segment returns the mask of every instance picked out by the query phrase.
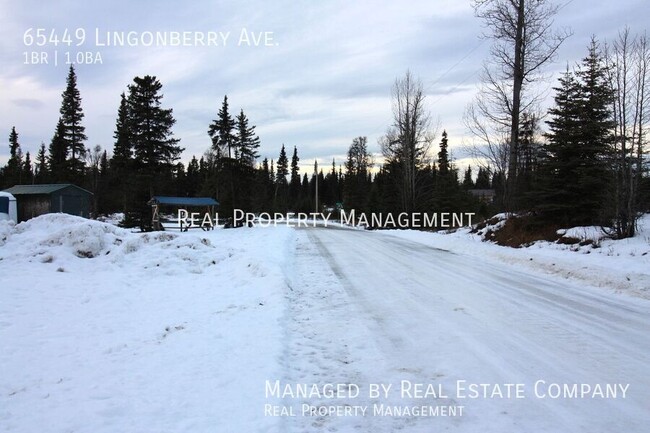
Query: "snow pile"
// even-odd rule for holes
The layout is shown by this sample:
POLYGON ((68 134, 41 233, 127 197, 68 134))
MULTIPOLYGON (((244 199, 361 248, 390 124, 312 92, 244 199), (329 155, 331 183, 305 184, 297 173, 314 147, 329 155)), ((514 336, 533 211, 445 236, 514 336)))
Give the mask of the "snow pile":
POLYGON ((650 214, 646 214, 638 222, 638 232, 634 238, 618 240, 607 239, 603 231, 598 227, 579 227, 562 230, 557 234, 563 235, 559 242, 537 241, 523 248, 511 248, 484 241, 484 235, 503 224, 504 216, 500 215, 491 220, 488 225, 475 233, 469 228, 463 228, 450 233, 434 233, 406 230, 398 230, 384 231, 392 235, 422 243, 438 248, 470 256, 478 257, 482 260, 495 260, 526 267, 534 271, 582 280, 594 286, 650 299, 650 214), (569 243, 561 241, 567 238, 575 238, 569 243))
POLYGON ((14 221, 0 220, 0 246, 3 246, 7 241, 11 235, 13 231, 15 225, 14 221))
POLYGON ((123 221, 125 217, 125 213, 112 213, 114 214, 104 215, 98 216, 97 219, 99 221, 114 225, 118 225, 119 224, 123 221))
POLYGON ((285 262, 294 233, 289 229, 247 229, 186 233, 135 233, 107 224, 66 215, 45 215, 14 226, 0 226, 5 244, 0 248, 0 394, 0 424, 6 432, 85 432, 99 433, 120 431, 145 432, 212 432, 225 428, 235 431, 273 431, 279 419, 264 417, 264 381, 281 376, 284 332, 282 321, 285 314, 285 262))
POLYGON ((20 254, 37 256, 49 252, 57 252, 65 255, 72 254, 78 257, 91 258, 96 257, 107 252, 110 247, 121 243, 123 239, 130 235, 128 231, 103 223, 65 214, 47 214, 19 224, 15 228, 15 241, 20 247, 20 254))

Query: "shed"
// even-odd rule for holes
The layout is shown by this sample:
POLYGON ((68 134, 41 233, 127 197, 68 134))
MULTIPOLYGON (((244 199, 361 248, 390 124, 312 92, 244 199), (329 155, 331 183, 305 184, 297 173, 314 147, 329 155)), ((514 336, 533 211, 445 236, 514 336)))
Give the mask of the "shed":
POLYGON ((40 215, 48 213, 65 213, 88 218, 90 214, 92 198, 92 193, 84 189, 72 184, 43 184, 39 185, 16 185, 4 191, 11 194, 16 198, 17 204, 17 211, 18 223, 40 215))
MULTIPOLYGON (((209 214, 214 214, 214 207, 219 205, 219 202, 210 197, 183 197, 161 196, 155 196, 146 204, 152 206, 152 225, 155 230, 160 230, 164 229, 160 218, 160 206, 184 207, 193 208, 203 208, 209 214)), ((188 230, 186 226, 184 230, 188 230)))

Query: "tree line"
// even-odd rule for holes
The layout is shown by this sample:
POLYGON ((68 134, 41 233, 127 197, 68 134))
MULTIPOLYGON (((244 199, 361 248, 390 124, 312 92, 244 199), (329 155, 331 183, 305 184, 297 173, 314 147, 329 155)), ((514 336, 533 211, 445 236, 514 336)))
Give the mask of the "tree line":
POLYGON ((381 213, 410 212, 475 212, 485 217, 500 211, 528 216, 532 227, 549 226, 601 225, 617 238, 634 236, 640 212, 650 210, 647 144, 650 48, 646 34, 635 36, 625 29, 614 43, 600 44, 594 37, 582 62, 565 70, 554 89, 553 105, 545 113, 539 109, 543 94, 538 92, 543 66, 554 60, 558 48, 571 32, 554 32, 551 22, 560 9, 547 0, 482 0, 473 2, 478 17, 483 20, 494 45, 483 69, 482 87, 465 114, 465 123, 478 142, 472 147, 477 173, 469 166, 462 174, 450 155, 447 132, 437 136, 421 80, 409 72, 395 80, 391 91, 392 121, 379 141, 381 155, 370 153, 366 136, 352 137, 345 160, 301 172, 298 148, 281 145, 277 158, 259 160, 260 139, 243 108, 233 115, 227 95, 206 131, 211 144, 202 156, 193 156, 186 167, 180 160, 183 149, 173 134, 173 109, 162 107, 162 85, 154 76, 136 77, 122 95, 117 115, 112 153, 100 147, 85 148, 84 116, 74 68, 70 68, 62 98, 60 117, 48 148, 42 143, 35 161, 28 152, 23 156, 15 127, 9 134, 10 159, 0 172, 0 181, 5 187, 20 183, 72 182, 93 191, 95 215, 119 211, 127 215, 127 224, 145 225, 150 211, 145 204, 152 195, 211 196, 219 200, 222 215, 237 209, 253 212, 321 211, 342 209, 381 213), (494 200, 483 200, 478 190, 493 190, 494 200))
POLYGON ((553 226, 600 225, 612 235, 619 238, 634 236, 636 229, 636 222, 642 212, 650 210, 647 151, 647 130, 650 118, 648 108, 650 51, 647 34, 632 35, 629 29, 622 30, 615 42, 600 44, 594 36, 582 62, 574 67, 568 67, 556 86, 553 106, 545 113, 539 108, 543 96, 543 67, 554 60, 561 43, 571 35, 571 31, 553 29, 554 17, 564 8, 548 0, 473 0, 476 15, 485 23, 485 36, 493 41, 489 57, 484 64, 480 91, 465 113, 465 123, 479 143, 470 150, 492 174, 501 178, 498 190, 499 206, 510 214, 527 215, 532 227, 553 226))
MULTIPOLYGON (((86 147, 87 138, 83 124, 84 114, 75 69, 71 65, 62 96, 59 118, 49 145, 41 144, 36 160, 32 162, 30 154, 21 152, 18 132, 13 127, 9 137, 10 157, 5 167, 0 170, 0 181, 4 188, 19 184, 74 183, 94 193, 93 210, 95 215, 123 212, 126 216, 125 225, 146 227, 150 217, 146 203, 154 195, 193 196, 211 196, 220 201, 220 214, 229 215, 234 208, 250 212, 309 212, 326 210, 335 211, 342 208, 366 212, 382 212, 440 210, 451 211, 478 210, 482 205, 467 192, 475 186, 470 169, 465 173, 464 181, 460 183, 458 170, 449 158, 446 133, 440 143, 439 161, 435 164, 425 153, 414 155, 413 167, 422 196, 410 194, 409 201, 396 194, 396 186, 402 173, 402 160, 395 141, 391 146, 395 153, 389 161, 373 172, 374 163, 365 135, 352 139, 345 161, 332 160, 331 166, 302 172, 297 145, 288 150, 282 143, 277 159, 259 158, 260 139, 242 108, 234 117, 226 95, 215 118, 208 126, 207 133, 212 145, 198 158, 193 155, 186 167, 180 160, 183 149, 172 131, 175 121, 172 108, 163 108, 162 83, 154 76, 135 77, 121 97, 116 116, 112 153, 100 146, 86 147), (320 193, 316 201, 316 182, 320 193)), ((492 185, 481 168, 477 182, 484 189, 492 185)), ((407 80, 414 79, 407 73, 407 80)))

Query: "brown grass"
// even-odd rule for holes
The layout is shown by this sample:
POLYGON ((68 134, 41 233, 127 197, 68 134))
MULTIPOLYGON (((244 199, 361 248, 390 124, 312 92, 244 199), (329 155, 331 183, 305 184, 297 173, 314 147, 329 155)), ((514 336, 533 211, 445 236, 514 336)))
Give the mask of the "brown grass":
MULTIPOLYGON (((523 217, 512 217, 508 219, 503 227, 497 231, 488 231, 485 236, 485 240, 493 241, 500 245, 518 248, 529 245, 533 242, 543 240, 553 242, 557 241, 562 237, 556 233, 560 227, 552 224, 543 224, 528 215, 523 217)), ((578 240, 570 243, 576 243, 580 241, 578 240)))

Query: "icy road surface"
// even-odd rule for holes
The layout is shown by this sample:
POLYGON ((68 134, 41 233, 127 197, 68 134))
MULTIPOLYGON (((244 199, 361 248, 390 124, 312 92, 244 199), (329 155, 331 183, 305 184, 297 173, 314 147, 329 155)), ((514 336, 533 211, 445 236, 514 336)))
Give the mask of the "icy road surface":
POLYGON ((290 314, 293 324, 288 331, 289 355, 285 364, 288 382, 340 382, 361 384, 361 397, 342 401, 325 400, 313 405, 364 405, 386 404, 394 406, 434 405, 465 406, 462 417, 395 417, 379 416, 287 418, 287 428, 314 431, 380 431, 547 432, 646 432, 650 421, 650 303, 642 299, 610 294, 600 288, 580 286, 557 277, 535 276, 505 264, 459 255, 375 232, 336 229, 313 228, 298 230, 296 254, 290 267, 290 314), (410 398, 399 395, 401 381, 439 385, 445 398, 410 398), (603 398, 590 392, 578 398, 556 395, 565 385, 585 390, 610 385, 619 390, 617 398, 603 398), (393 384, 389 398, 370 399, 365 392, 370 383, 393 384), (505 384, 522 384, 524 398, 507 397, 505 384), (487 392, 469 393, 470 384, 490 384, 487 392), (492 393, 498 385, 504 397, 492 393), (620 387, 627 387, 624 399, 620 387))

